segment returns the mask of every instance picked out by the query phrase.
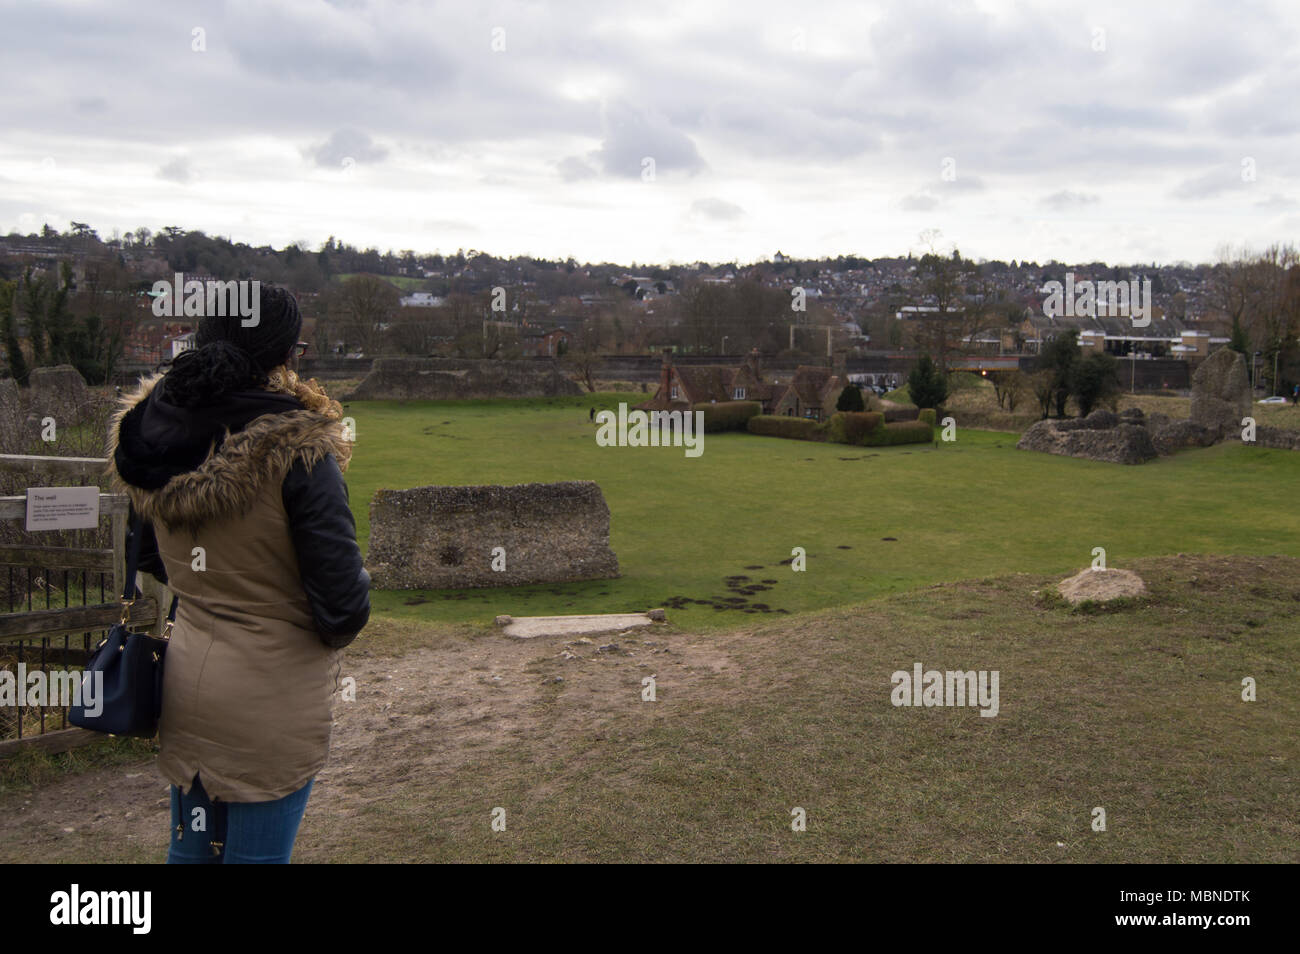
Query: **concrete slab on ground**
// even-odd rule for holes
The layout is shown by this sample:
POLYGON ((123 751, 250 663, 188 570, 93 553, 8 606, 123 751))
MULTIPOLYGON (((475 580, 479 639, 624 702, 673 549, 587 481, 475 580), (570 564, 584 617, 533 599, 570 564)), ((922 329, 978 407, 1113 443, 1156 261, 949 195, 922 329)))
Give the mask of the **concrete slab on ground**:
POLYGON ((497 623, 502 626, 505 634, 516 638, 527 639, 544 636, 588 635, 625 630, 630 628, 650 625, 657 619, 663 619, 663 610, 655 610, 645 613, 577 615, 563 616, 514 617, 497 616, 497 623))

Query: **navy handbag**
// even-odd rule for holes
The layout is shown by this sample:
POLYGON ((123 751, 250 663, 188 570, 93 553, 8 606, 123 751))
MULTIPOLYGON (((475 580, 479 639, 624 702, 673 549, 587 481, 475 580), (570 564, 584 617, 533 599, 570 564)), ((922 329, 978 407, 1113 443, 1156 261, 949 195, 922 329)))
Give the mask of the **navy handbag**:
POLYGON ((161 710, 164 660, 178 600, 173 596, 162 639, 147 633, 131 632, 128 628, 130 606, 135 602, 135 583, 143 521, 136 521, 127 563, 122 615, 91 655, 82 678, 81 703, 69 706, 68 721, 74 726, 115 735, 151 738, 156 734, 161 710))

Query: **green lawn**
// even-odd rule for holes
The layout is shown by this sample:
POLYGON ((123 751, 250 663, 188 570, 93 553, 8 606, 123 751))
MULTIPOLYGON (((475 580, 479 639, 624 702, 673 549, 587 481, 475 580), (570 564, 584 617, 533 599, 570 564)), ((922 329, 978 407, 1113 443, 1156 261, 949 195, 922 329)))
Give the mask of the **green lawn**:
POLYGON ((1025 572, 1067 575, 1091 563, 1093 547, 1105 547, 1109 565, 1122 567, 1135 558, 1173 553, 1252 553, 1300 556, 1300 515, 1287 489, 1300 487, 1300 454, 1232 445, 1189 451, 1133 468, 1015 450, 1016 435, 964 430, 953 444, 868 448, 799 442, 741 434, 707 435, 702 456, 688 459, 681 448, 601 448, 587 414, 592 403, 612 407, 628 395, 605 394, 547 401, 353 402, 346 412, 356 419, 358 441, 348 480, 363 549, 368 535, 368 503, 377 489, 437 484, 515 483, 585 479, 598 482, 611 509, 611 544, 619 557, 623 578, 578 584, 453 592, 375 591, 375 613, 428 621, 482 623, 499 613, 530 615, 640 610, 672 603, 676 597, 710 602, 671 609, 673 622, 686 627, 711 627, 850 604, 931 583, 1025 572), (784 565, 796 545, 807 550, 807 572, 784 565), (711 602, 728 598, 737 609, 717 610, 711 602), (752 583, 770 589, 736 593, 752 583))
MULTIPOLYGON (((377 275, 380 279, 393 285, 404 292, 408 292, 425 290, 428 286, 428 279, 405 276, 389 276, 377 275)), ((332 280, 336 282, 342 282, 361 274, 372 274, 370 273, 339 273, 332 276, 332 280)))

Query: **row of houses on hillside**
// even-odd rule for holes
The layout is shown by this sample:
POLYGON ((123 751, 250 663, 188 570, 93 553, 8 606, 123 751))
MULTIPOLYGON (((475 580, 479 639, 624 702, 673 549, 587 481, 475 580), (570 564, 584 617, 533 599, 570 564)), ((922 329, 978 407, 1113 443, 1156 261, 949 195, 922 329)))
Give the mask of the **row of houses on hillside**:
MULTIPOLYGON (((1229 340, 1224 329, 1214 322, 1196 322, 1168 317, 1158 308, 1154 308, 1145 325, 1135 326, 1130 316, 1047 316, 1027 309, 1018 323, 987 327, 967 332, 961 339, 965 351, 974 354, 1035 354, 1056 337, 1071 330, 1077 331, 1080 348, 1087 352, 1099 352, 1120 356, 1179 357, 1195 363, 1229 340)), ((906 306, 896 312, 895 318, 911 331, 903 335, 904 344, 914 345, 929 323, 944 320, 965 331, 968 324, 962 309, 952 310, 942 317, 934 306, 906 306)))
POLYGON ((762 371, 759 353, 754 349, 740 366, 678 366, 672 362, 671 352, 665 348, 659 386, 653 398, 637 406, 641 409, 665 411, 688 410, 695 404, 730 401, 756 401, 762 405, 762 413, 822 420, 833 414, 839 394, 848 383, 842 356, 837 359, 837 367, 799 366, 788 381, 766 380, 762 371))

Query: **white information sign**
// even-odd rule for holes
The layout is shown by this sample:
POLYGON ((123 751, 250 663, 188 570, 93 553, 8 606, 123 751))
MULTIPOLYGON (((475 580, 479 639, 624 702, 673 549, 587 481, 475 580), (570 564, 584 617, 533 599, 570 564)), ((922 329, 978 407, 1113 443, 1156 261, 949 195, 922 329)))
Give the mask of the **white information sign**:
POLYGON ((96 528, 99 522, 99 487, 43 487, 27 488, 26 527, 27 531, 96 528))

